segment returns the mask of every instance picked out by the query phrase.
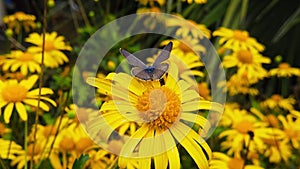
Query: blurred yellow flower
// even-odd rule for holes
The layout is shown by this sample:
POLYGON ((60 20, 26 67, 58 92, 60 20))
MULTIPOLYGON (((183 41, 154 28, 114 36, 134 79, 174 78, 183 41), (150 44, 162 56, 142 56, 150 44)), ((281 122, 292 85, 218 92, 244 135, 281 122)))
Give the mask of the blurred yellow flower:
POLYGON ((263 63, 267 64, 271 62, 270 58, 264 57, 257 52, 255 51, 252 52, 248 50, 237 50, 239 51, 235 51, 231 54, 225 56, 222 62, 222 64, 225 68, 238 67, 237 73, 240 75, 246 76, 250 83, 256 83, 258 80, 263 78, 267 76, 267 72, 262 66, 263 63))
MULTIPOLYGON (((11 166, 13 166, 17 165, 17 169, 21 169, 24 168, 25 164, 29 161, 33 160, 34 164, 38 164, 41 160, 43 160, 43 148, 37 141, 36 143, 32 143, 28 145, 27 149, 27 153, 25 150, 21 150, 18 152, 16 157, 12 159, 11 164, 11 166), (27 161, 24 160, 27 159, 27 161)), ((44 152, 44 153, 48 153, 49 152, 44 152)), ((45 159, 45 156, 44 157, 45 159)))
POLYGON ((15 33, 18 34, 19 34, 22 29, 23 27, 27 33, 28 32, 29 32, 32 27, 33 30, 36 26, 35 22, 36 18, 34 15, 26 14, 23 12, 17 12, 12 15, 5 16, 3 19, 3 22, 8 25, 8 28, 14 30, 15 33))
MULTIPOLYGON (((44 63, 46 67, 55 68, 64 63, 69 61, 68 57, 61 51, 63 50, 70 51, 72 50, 71 46, 67 45, 64 41, 64 37, 62 36, 58 36, 56 32, 51 32, 53 33, 46 33, 45 38, 45 48, 44 63)), ((43 43, 42 36, 37 33, 31 33, 28 38, 25 39, 25 41, 33 44, 38 46, 32 46, 28 48, 28 52, 36 53, 38 54, 35 54, 36 59, 40 64, 41 62, 41 57, 42 47, 43 43)))
MULTIPOLYGON (((13 79, 14 80, 1 81, 0 79, 0 108, 5 107, 4 112, 2 115, 4 116, 4 120, 7 124, 8 123, 10 122, 10 118, 13 112, 15 106, 16 109, 21 119, 25 121, 27 120, 27 111, 25 107, 25 105, 34 106, 32 107, 37 107, 38 103, 38 97, 39 89, 36 89, 30 90, 34 85, 38 79, 38 75, 33 75, 26 79, 19 82, 18 81, 13 79)), ((49 106, 45 103, 42 101, 46 101, 50 103, 56 107, 56 103, 52 100, 47 97, 43 96, 39 97, 41 98, 40 107, 42 110, 49 111, 49 106)), ((44 95, 53 94, 52 90, 48 88, 42 88, 41 93, 41 95, 44 95)))
POLYGON ((300 119, 298 119, 294 120, 292 114, 291 116, 290 114, 285 117, 281 115, 280 114, 278 118, 282 124, 282 127, 285 134, 284 140, 288 140, 294 148, 299 149, 300 133, 300 119))
POLYGON ((207 100, 211 100, 210 91, 208 84, 204 82, 200 82, 202 83, 198 83, 198 92, 201 97, 203 97, 203 99, 207 100))
POLYGON ((242 109, 243 110, 236 110, 225 114, 222 116, 229 116, 225 119, 231 122, 226 122, 227 124, 231 124, 231 128, 224 131, 219 135, 220 139, 226 137, 226 140, 221 143, 222 149, 228 149, 228 154, 230 155, 234 154, 235 157, 240 157, 241 153, 244 149, 244 147, 249 147, 249 152, 253 153, 258 152, 262 152, 265 150, 266 146, 262 139, 273 139, 277 137, 284 135, 281 130, 267 127, 266 123, 260 121, 252 115, 246 111, 242 109), (254 134, 252 140, 251 138, 250 133, 254 134))
POLYGON ((249 81, 247 77, 247 73, 246 75, 242 75, 234 74, 234 75, 230 77, 230 79, 226 82, 221 82, 217 85, 222 86, 226 85, 226 89, 229 93, 229 95, 234 96, 232 95, 243 94, 256 95, 260 92, 256 89, 257 88, 251 87, 251 83, 249 81))
POLYGON ((271 139, 263 139, 264 143, 268 146, 266 149, 265 153, 264 151, 264 156, 269 157, 269 161, 272 163, 278 163, 282 162, 283 159, 285 161, 283 162, 288 162, 289 159, 292 155, 291 147, 289 143, 288 144, 288 140, 285 140, 273 138, 271 139))
POLYGON ((220 152, 213 152, 213 157, 210 163, 209 169, 263 169, 263 167, 257 166, 256 165, 246 164, 244 159, 237 157, 232 158, 225 154, 220 152))
POLYGON ((251 51, 255 50, 260 51, 260 52, 264 50, 264 46, 256 41, 256 39, 249 36, 249 34, 247 31, 237 30, 233 30, 223 27, 222 27, 217 30, 213 32, 213 36, 220 36, 219 44, 223 45, 221 46, 223 47, 234 50, 251 50, 251 51))
POLYGON ((204 4, 208 1, 206 0, 182 0, 184 3, 185 1, 189 4, 195 3, 198 4, 204 4))
POLYGON ((135 1, 139 1, 140 4, 145 5, 150 4, 150 6, 154 6, 155 2, 156 2, 161 6, 163 6, 165 4, 165 0, 137 0, 135 1))
POLYGON ((297 102, 296 101, 293 97, 284 98, 280 95, 276 94, 273 94, 270 98, 262 102, 261 101, 261 106, 265 108, 268 108, 272 110, 280 108, 291 111, 292 110, 294 109, 293 105, 297 102))
MULTIPOLYGON (((179 142, 191 156, 199 168, 207 168, 211 151, 209 147, 199 134, 182 121, 195 123, 205 130, 207 120, 198 113, 190 113, 194 111, 205 110, 222 111, 223 106, 217 103, 201 100, 199 95, 195 89, 191 88, 193 86, 178 78, 177 68, 174 64, 170 64, 169 73, 164 79, 165 84, 163 85, 158 81, 142 81, 123 73, 115 74, 109 74, 107 79, 88 78, 87 81, 90 85, 100 88, 103 94, 111 95, 114 100, 104 103, 100 109, 102 115, 94 119, 88 128, 90 132, 96 134, 102 131, 103 124, 106 123, 108 127, 114 130, 130 122, 137 122, 140 124, 136 130, 124 143, 120 151, 120 158, 119 165, 122 169, 127 166, 126 160, 122 160, 124 155, 129 156, 133 156, 135 151, 142 155, 140 158, 139 168, 151 168, 151 159, 154 159, 154 164, 155 168, 165 168, 169 165, 170 168, 180 168, 180 158, 178 149, 175 140, 179 142), (154 144, 156 148, 152 149, 154 144)), ((112 132, 108 131, 104 137, 108 139, 112 132)), ((109 142, 106 139, 100 141, 109 142)))
POLYGON ((300 69, 298 68, 291 67, 289 63, 283 62, 285 63, 280 63, 278 66, 278 68, 274 68, 269 71, 269 75, 271 76, 284 77, 290 77, 294 75, 295 76, 300 76, 300 69))
POLYGON ((6 140, 2 138, 0 138, 0 158, 3 159, 12 159, 16 158, 16 155, 20 153, 21 151, 22 153, 22 146, 18 145, 15 141, 10 140, 6 140))
POLYGON ((6 134, 11 132, 11 129, 10 129, 5 126, 6 125, 0 122, 0 137, 2 137, 6 134))
POLYGON ((16 72, 20 67, 20 73, 25 76, 28 74, 28 69, 30 73, 34 73, 35 72, 39 73, 41 72, 41 68, 39 63, 35 60, 34 53, 19 51, 21 50, 13 50, 15 51, 11 51, 11 53, 6 55, 6 59, 1 62, 3 63, 2 70, 5 71, 9 70, 12 72, 16 72))
POLYGON ((186 20, 180 15, 178 14, 177 16, 185 20, 182 23, 178 18, 175 18, 169 19, 167 23, 166 22, 166 26, 171 26, 169 27, 177 26, 178 28, 176 31, 176 35, 179 36, 184 37, 191 36, 194 38, 198 39, 202 39, 205 37, 209 39, 211 37, 211 33, 209 29, 207 29, 205 25, 196 23, 195 21, 191 20, 186 20))

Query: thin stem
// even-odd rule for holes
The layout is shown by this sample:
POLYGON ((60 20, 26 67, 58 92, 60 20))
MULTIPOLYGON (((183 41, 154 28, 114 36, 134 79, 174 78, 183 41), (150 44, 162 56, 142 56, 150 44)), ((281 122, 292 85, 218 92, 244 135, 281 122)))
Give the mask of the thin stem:
POLYGON ((224 20, 222 26, 225 27, 229 27, 231 22, 232 22, 232 19, 235 19, 234 15, 237 8, 240 2, 239 0, 231 0, 231 1, 227 9, 226 14, 224 18, 224 20))
POLYGON ((84 21, 85 25, 89 27, 91 26, 87 16, 85 12, 85 10, 81 1, 82 0, 77 0, 77 2, 79 6, 80 11, 84 21))
MULTIPOLYGON (((27 157, 28 153, 28 144, 27 140, 28 130, 28 123, 26 119, 25 124, 24 131, 25 129, 24 134, 24 143, 25 157, 25 169, 28 169, 27 157)), ((32 154, 34 154, 33 152, 32 154)))
MULTIPOLYGON (((33 135, 34 135, 33 142, 33 147, 32 152, 34 152, 35 148, 36 139, 37 129, 39 118, 40 107, 41 97, 41 92, 43 83, 44 69, 44 63, 45 47, 45 43, 46 29, 47 25, 46 21, 47 9, 47 0, 44 0, 44 4, 43 21, 43 25, 42 42, 42 49, 41 66, 41 72, 39 76, 39 89, 38 94, 39 92, 38 98, 38 102, 35 117, 35 127, 33 135)), ((34 153, 31 154, 30 165, 31 163, 30 168, 31 169, 33 168, 33 161, 34 153)))

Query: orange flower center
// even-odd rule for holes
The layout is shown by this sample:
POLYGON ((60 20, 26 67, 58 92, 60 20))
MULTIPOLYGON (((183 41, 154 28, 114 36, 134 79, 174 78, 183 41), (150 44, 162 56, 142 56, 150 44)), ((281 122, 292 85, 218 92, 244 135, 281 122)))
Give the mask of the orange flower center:
POLYGON ((285 69, 283 70, 288 69, 290 68, 290 65, 287 63, 280 63, 278 67, 280 68, 278 69, 285 69))
POLYGON ((29 144, 31 145, 28 145, 27 150, 28 152, 28 156, 35 155, 36 155, 40 154, 42 149, 41 148, 38 144, 32 145, 34 144, 29 144), (33 149, 34 147, 34 151, 33 149))
POLYGON ((243 169, 244 165, 244 160, 242 159, 236 158, 232 158, 228 163, 228 168, 231 169, 243 169))
POLYGON ((210 89, 209 91, 208 87, 206 83, 199 83, 198 86, 200 96, 205 97, 203 98, 208 99, 210 97, 209 92, 210 94, 210 89))
POLYGON ((146 121, 147 121, 151 128, 158 129, 166 130, 167 129, 175 122, 180 112, 180 108, 181 102, 177 94, 175 93, 171 90, 163 86, 163 87, 148 90, 140 97, 136 106, 137 108, 140 112, 141 118, 146 121))
POLYGON ((278 102, 282 100, 283 99, 280 95, 276 94, 275 94, 271 96, 271 99, 276 102, 278 102))
POLYGON ((85 152, 83 151, 85 150, 93 145, 93 141, 89 138, 81 138, 76 144, 76 150, 81 153, 85 152))
POLYGON ((45 43, 45 51, 50 51, 56 49, 54 44, 53 41, 49 40, 46 40, 45 43))
POLYGON ((249 37, 249 36, 248 32, 245 31, 235 30, 233 36, 233 38, 237 40, 242 42, 246 41, 249 37))
POLYGON ((297 138, 297 140, 300 136, 300 131, 299 130, 295 130, 291 127, 289 128, 284 130, 284 131, 289 138, 297 138))
POLYGON ((57 130, 57 128, 52 125, 48 125, 50 126, 45 126, 43 133, 44 136, 47 137, 54 136, 56 134, 57 130))
POLYGON ((276 146, 277 144, 277 142, 275 138, 271 139, 273 138, 269 139, 263 139, 264 143, 265 143, 272 146, 276 146))
POLYGON ((28 90, 24 87, 18 84, 14 84, 12 85, 6 86, 2 91, 2 97, 3 97, 5 101, 10 102, 18 102, 23 101, 26 97, 28 90))
POLYGON ((253 57, 250 51, 246 50, 240 50, 237 54, 237 59, 238 57, 239 61, 245 64, 249 64, 253 62, 253 57))
POLYGON ((186 42, 180 42, 178 48, 181 48, 179 49, 185 53, 192 52, 191 48, 186 45, 186 42))
POLYGON ((275 118, 277 117, 271 114, 269 116, 268 114, 265 118, 265 122, 266 121, 273 127, 278 127, 279 126, 279 122, 277 118, 275 118))
POLYGON ((32 61, 34 58, 32 54, 28 53, 25 53, 23 54, 17 59, 23 62, 32 61))
POLYGON ((70 151, 74 149, 75 147, 75 141, 74 143, 73 139, 66 137, 62 139, 59 145, 60 145, 60 148, 65 151, 70 151))
POLYGON ((1 123, 0 124, 0 136, 2 136, 5 132, 5 125, 1 123))
POLYGON ((241 133, 243 134, 247 134, 248 131, 252 131, 254 130, 253 123, 249 122, 251 121, 245 120, 243 120, 236 125, 236 129, 241 133))

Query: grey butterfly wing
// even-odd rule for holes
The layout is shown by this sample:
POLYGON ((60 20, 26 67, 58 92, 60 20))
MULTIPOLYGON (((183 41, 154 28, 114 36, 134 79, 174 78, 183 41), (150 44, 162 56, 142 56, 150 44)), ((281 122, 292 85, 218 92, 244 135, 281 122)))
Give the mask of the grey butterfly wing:
POLYGON ((172 42, 169 42, 163 49, 159 55, 158 56, 156 60, 154 61, 153 66, 155 67, 157 66, 162 62, 168 59, 170 55, 171 49, 172 51, 172 46, 173 46, 172 42))
POLYGON ((169 65, 166 63, 162 63, 155 67, 155 69, 152 75, 152 80, 157 80, 161 79, 162 76, 168 71, 169 65))
POLYGON ((145 69, 138 67, 133 67, 131 70, 131 74, 136 77, 143 80, 151 80, 152 78, 149 73, 146 72, 145 69))
POLYGON ((128 63, 132 66, 139 67, 145 69, 148 67, 140 60, 132 54, 125 50, 120 48, 120 53, 127 59, 128 63))

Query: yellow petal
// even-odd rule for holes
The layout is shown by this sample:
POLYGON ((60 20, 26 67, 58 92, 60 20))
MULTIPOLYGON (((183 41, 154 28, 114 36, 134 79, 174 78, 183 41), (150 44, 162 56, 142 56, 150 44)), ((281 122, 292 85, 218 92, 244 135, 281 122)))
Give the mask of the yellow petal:
POLYGON ((169 130, 166 130, 163 135, 164 139, 164 141, 166 144, 167 155, 168 157, 170 169, 179 169, 180 167, 180 158, 178 150, 176 146, 175 140, 174 139, 169 130))
MULTIPOLYGON (((29 105, 36 107, 38 106, 38 100, 32 99, 27 99, 23 100, 23 102, 29 105)), ((46 111, 49 111, 49 106, 43 102, 41 100, 40 103, 40 108, 46 111)))
POLYGON ((38 79, 39 78, 38 75, 34 75, 30 76, 27 80, 23 80, 20 82, 20 86, 21 85, 27 89, 29 89, 27 90, 31 89, 38 79))
POLYGON ((16 109, 20 117, 23 121, 27 121, 28 116, 27 118, 27 112, 25 107, 21 102, 17 102, 16 104, 15 102, 16 109))
POLYGON ((4 119, 5 123, 9 123, 10 122, 10 118, 13 110, 14 104, 15 103, 10 103, 5 107, 4 114, 4 119))
MULTIPOLYGON (((49 88, 42 88, 41 93, 41 95, 52 94, 53 94, 53 90, 49 88)), ((27 96, 38 96, 39 94, 39 89, 35 89, 30 91, 27 93, 27 96)))

